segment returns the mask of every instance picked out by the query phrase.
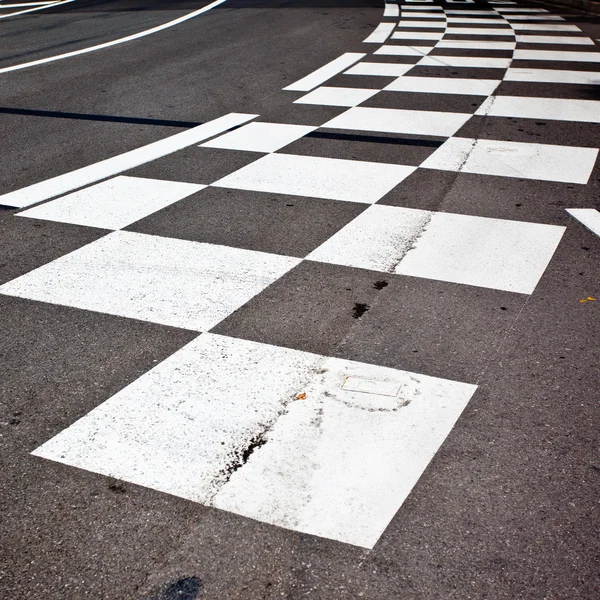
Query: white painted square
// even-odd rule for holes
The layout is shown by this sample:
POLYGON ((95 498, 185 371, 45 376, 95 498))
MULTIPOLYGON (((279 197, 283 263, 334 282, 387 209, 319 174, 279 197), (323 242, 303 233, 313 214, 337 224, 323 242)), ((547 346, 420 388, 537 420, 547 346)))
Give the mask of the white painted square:
POLYGON ((381 90, 375 89, 346 88, 322 86, 294 101, 294 103, 305 104, 331 106, 353 107, 367 100, 379 92, 381 90))
POLYGON ((439 67, 443 66, 450 67, 485 68, 493 68, 504 69, 509 67, 512 59, 483 57, 447 56, 427 56, 422 58, 417 64, 420 66, 432 66, 439 67))
POLYGON ((378 62, 373 63, 364 61, 357 64, 344 73, 347 75, 363 75, 386 76, 394 76, 399 77, 403 75, 413 68, 413 65, 378 62))
POLYGON ((395 4, 386 3, 385 6, 384 13, 383 17, 389 18, 398 17, 400 13, 399 6, 395 4))
POLYGON ((416 167, 381 163, 285 154, 269 154, 218 181, 214 185, 220 187, 278 193, 373 204, 414 171, 416 167))
POLYGON ((581 62, 600 62, 600 52, 570 51, 537 50, 529 49, 518 49, 514 51, 513 58, 516 60, 533 60, 556 61, 581 62))
POLYGON ((107 229, 121 229, 206 187, 203 185, 125 176, 117 177, 78 191, 22 212, 18 216, 107 229))
POLYGON ((444 213, 435 213, 414 246, 404 257, 394 271, 399 274, 526 294, 531 294, 542 276, 560 241, 566 228, 558 226, 444 213))
POLYGON ((376 28, 363 42, 366 43, 383 43, 389 36, 395 27, 395 23, 389 23, 385 22, 379 24, 376 28))
POLYGON ((416 32, 408 31, 397 31, 392 34, 391 39, 408 39, 413 40, 417 39, 424 40, 440 40, 443 36, 445 32, 428 32, 414 31, 416 32))
POLYGON ((542 144, 463 138, 451 138, 424 161, 420 167, 434 169, 529 179, 585 184, 588 180, 598 155, 598 149, 542 144))
POLYGON ((558 36, 544 35, 524 34, 516 35, 516 41, 520 43, 558 44, 567 45, 594 45, 593 40, 587 37, 581 36, 558 36))
POLYGON ((371 206, 307 256, 308 260, 391 273, 420 235, 433 215, 431 211, 395 207, 378 204, 371 206))
POLYGON ((369 548, 373 547, 453 427, 477 386, 423 375, 210 334, 203 334, 33 452, 36 456, 119 479, 286 528, 369 548), (341 389, 344 381, 351 377, 368 379, 399 387, 398 397, 379 396, 341 389), (305 400, 294 400, 299 393, 306 393, 305 400))
POLYGON ((274 123, 252 122, 203 144, 204 147, 261 152, 274 152, 314 131, 318 127, 298 125, 274 123))
POLYGON ((397 79, 384 88, 385 91, 415 92, 428 93, 453 94, 477 95, 486 96, 491 95, 499 84, 501 80, 469 79, 426 77, 418 77, 404 76, 397 79))
POLYGON ((573 99, 527 97, 509 96, 493 96, 486 99, 474 114, 479 115, 523 118, 572 121, 579 122, 600 123, 600 101, 573 99))
POLYGON ((405 56, 415 56, 420 57, 426 55, 434 49, 434 46, 400 45, 383 45, 374 52, 375 55, 405 56))
POLYGON ((472 115, 465 113, 460 113, 379 108, 361 107, 352 108, 324 124, 323 128, 327 128, 394 133, 417 134, 447 137, 457 132, 472 115))
POLYGON ((600 85, 600 72, 590 71, 574 71, 550 69, 539 69, 509 68, 506 73, 504 79, 507 81, 521 81, 532 82, 555 83, 579 84, 586 85, 600 85))
POLYGON ((299 263, 300 259, 234 248, 128 232, 117 231, 1 286, 0 293, 45 302, 99 312, 198 331, 208 330, 299 263))

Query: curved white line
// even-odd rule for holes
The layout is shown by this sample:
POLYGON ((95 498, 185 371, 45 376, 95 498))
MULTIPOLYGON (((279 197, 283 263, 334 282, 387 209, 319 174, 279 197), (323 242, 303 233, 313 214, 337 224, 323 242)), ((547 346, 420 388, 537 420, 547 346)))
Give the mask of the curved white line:
POLYGON ((45 4, 44 6, 40 6, 21 11, 0 16, 0 19, 4 19, 28 13, 58 6, 75 1, 76 0, 63 0, 61 1, 53 2, 45 4))
MULTIPOLYGON (((176 25, 208 11, 225 2, 227 0, 217 0, 202 8, 183 16, 163 24, 141 32, 90 47, 46 58, 7 67, 0 69, 0 74, 31 67, 60 60, 114 46, 123 43, 138 39, 158 32, 176 25)), ((67 2, 71 2, 75 0, 64 0, 67 2)))

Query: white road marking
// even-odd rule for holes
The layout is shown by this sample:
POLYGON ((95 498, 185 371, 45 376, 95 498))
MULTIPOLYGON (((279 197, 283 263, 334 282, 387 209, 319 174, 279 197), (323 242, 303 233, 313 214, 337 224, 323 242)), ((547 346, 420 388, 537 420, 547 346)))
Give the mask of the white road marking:
POLYGON ((496 18, 492 18, 462 17, 448 17, 448 25, 459 23, 484 24, 491 25, 498 25, 505 24, 505 20, 498 15, 496 15, 496 18))
POLYGON ((512 57, 516 60, 533 60, 556 61, 583 62, 600 62, 600 52, 572 51, 538 50, 526 49, 516 49, 512 57))
POLYGON ((311 260, 380 271, 526 294, 532 293, 545 270, 566 228, 557 226, 402 208, 376 204, 370 207, 306 257, 311 260))
POLYGON ((418 374, 205 333, 33 452, 34 455, 114 477, 290 529, 370 548, 375 544, 443 442, 473 394, 477 386, 418 374), (397 397, 353 391, 342 387, 349 378, 371 380, 400 390, 397 397), (254 449, 244 463, 244 456, 258 441, 267 443, 254 449), (306 393, 305 401, 292 400, 301 390, 306 393))
POLYGON ((376 55, 405 56, 424 56, 430 52, 435 48, 432 46, 419 46, 397 45, 383 45, 373 53, 376 55))
POLYGON ((14 8, 18 8, 30 6, 46 6, 52 4, 57 4, 56 0, 50 0, 52 1, 36 2, 29 2, 13 4, 4 4, 0 3, 0 9, 14 8))
POLYGON ((496 11, 492 10, 488 11, 489 10, 454 10, 450 9, 445 11, 446 15, 460 15, 458 16, 467 15, 489 15, 498 16, 496 11))
POLYGON ((397 79, 384 88, 385 91, 417 92, 428 93, 457 94, 476 95, 487 96, 491 95, 500 83, 500 80, 471 79, 424 77, 416 77, 404 76, 397 79))
POLYGON ((577 32, 581 33, 581 29, 575 25, 567 24, 549 24, 527 23, 512 23, 512 29, 519 31, 525 30, 538 31, 566 31, 577 32))
POLYGON ((291 91, 309 91, 315 88, 334 76, 340 73, 354 64, 367 55, 363 53, 346 53, 308 75, 283 89, 291 91))
POLYGON ((427 56, 421 59, 417 64, 420 66, 434 66, 438 67, 442 66, 451 67, 493 68, 505 69, 509 67, 512 59, 506 58, 498 58, 462 56, 452 56, 440 55, 438 56, 427 56))
POLYGON ((549 11, 545 9, 527 8, 506 8, 500 7, 495 10, 501 13, 523 13, 527 14, 532 13, 530 14, 539 13, 548 13, 549 11))
POLYGON ((482 105, 476 110, 475 115, 523 118, 600 123, 600 101, 573 99, 524 97, 512 96, 493 96, 486 99, 482 105))
POLYGON ((294 103, 303 104, 349 107, 355 106, 365 101, 378 93, 380 89, 343 88, 322 86, 314 90, 294 101, 294 103))
POLYGON ((452 138, 447 141, 421 164, 421 168, 429 168, 450 171, 570 183, 587 184, 598 154, 598 149, 554 145, 490 140, 486 139, 452 138))
POLYGON ((551 36, 528 34, 520 34, 516 36, 516 41, 522 43, 560 44, 575 45, 594 45, 594 42, 590 38, 581 36, 551 36))
POLYGON ((425 40, 440 40, 443 36, 445 32, 414 32, 410 31, 406 32, 401 31, 397 31, 392 34, 391 39, 407 39, 414 40, 418 39, 425 40))
POLYGON ((22 212, 20 216, 107 229, 121 229, 202 189, 207 186, 194 184, 123 176, 119 176, 22 212))
POLYGON ((412 19, 410 18, 419 19, 445 19, 444 13, 428 12, 410 12, 402 15, 402 19, 412 19))
POLYGON ((260 152, 275 152, 318 128, 313 126, 274 123, 252 122, 202 144, 203 147, 260 152))
POLYGON ((387 17, 391 18, 398 17, 400 13, 398 5, 393 3, 387 3, 386 2, 383 16, 387 18, 387 17))
POLYGON ((381 43, 385 41, 393 30, 396 24, 392 23, 384 22, 379 24, 375 30, 364 40, 364 43, 381 43))
POLYGON ((575 71, 548 69, 537 69, 509 68, 506 73, 504 79, 506 81, 518 81, 548 83, 563 83, 589 85, 589 84, 600 85, 600 72, 588 71, 575 71))
POLYGON ((408 28, 438 28, 445 29, 446 27, 446 22, 430 21, 417 21, 401 20, 399 23, 399 29, 408 28))
POLYGON ((513 29, 508 27, 504 28, 474 28, 470 27, 468 28, 460 27, 448 27, 446 31, 446 35, 473 35, 496 36, 508 36, 513 37, 514 33, 513 29))
MULTIPOLYGON (((179 24, 207 12, 225 2, 227 0, 216 0, 202 8, 168 22, 144 31, 140 32, 121 38, 86 48, 58 55, 7 67, 0 69, 0 74, 41 65, 108 48, 145 37, 159 32, 179 24)), ((15 15, 6 15, 10 17, 15 15)))
MULTIPOLYGON (((0 15, 0 19, 4 19, 13 17, 34 12, 60 6, 64 4, 72 2, 76 0, 63 0, 61 1, 53 2, 42 5, 32 8, 21 11, 10 13, 11 14, 0 15)), ((0 68, 0 74, 2 71, 0 68)))
POLYGON ((569 214, 576 219, 591 231, 598 236, 600 236, 600 212, 595 209, 565 209, 569 214))
POLYGON ((159 158, 207 139, 253 119, 259 115, 230 113, 214 120, 164 139, 99 162, 0 196, 0 206, 5 206, 21 208, 38 203, 110 177, 145 163, 159 158))
POLYGON ((475 50, 479 49, 502 50, 514 50, 517 42, 509 41, 493 41, 471 40, 448 40, 442 39, 436 46, 436 48, 467 49, 473 49, 475 50))
POLYGON ((214 185, 220 187, 296 195, 352 202, 372 203, 377 201, 414 171, 416 167, 381 163, 285 154, 270 154, 217 181, 214 185))
POLYGON ((525 21, 562 21, 566 20, 562 17, 557 15, 504 15, 504 18, 510 23, 514 22, 525 21))
POLYGON ((345 72, 346 75, 364 75, 387 76, 396 76, 398 77, 403 75, 413 68, 413 65, 409 64, 381 63, 373 63, 364 61, 358 63, 345 72))
POLYGON ((402 5, 402 11, 419 11, 444 12, 442 8, 438 6, 416 6, 402 5))
POLYGON ((339 115, 322 125, 323 128, 344 129, 350 130, 440 136, 449 137, 458 131, 473 115, 465 113, 427 111, 363 107, 355 107, 339 115))
POLYGON ((121 231, 117 231, 1 286, 0 293, 8 295, 130 318, 197 331, 207 331, 299 263, 300 259, 235 248, 121 231))

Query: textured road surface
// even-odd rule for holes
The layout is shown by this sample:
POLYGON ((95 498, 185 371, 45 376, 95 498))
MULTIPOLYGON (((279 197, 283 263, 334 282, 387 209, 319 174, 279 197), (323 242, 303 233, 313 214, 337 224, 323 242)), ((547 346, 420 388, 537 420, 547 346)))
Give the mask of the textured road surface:
MULTIPOLYGON (((565 208, 599 209, 600 168, 592 151, 600 146, 599 17, 542 3, 519 3, 515 8, 544 9, 564 19, 533 22, 577 26, 576 30, 516 30, 517 35, 585 36, 587 44, 524 42, 513 36, 451 33, 448 28, 486 28, 477 22, 451 23, 454 11, 502 9, 484 2, 407 5, 445 8, 444 40, 481 42, 479 48, 437 46, 433 64, 416 64, 438 41, 435 27, 405 25, 411 10, 384 19, 380 1, 227 1, 207 12, 155 34, 95 52, 7 72, 2 69, 82 49, 150 29, 203 7, 199 1, 78 1, 0 20, 0 191, 2 195, 136 149, 231 113, 258 115, 258 122, 322 127, 262 153, 227 142, 191 146, 125 171, 123 176, 196 184, 190 195, 110 226, 89 202, 77 217, 50 201, 33 208, 30 218, 15 217, 20 208, 0 207, 0 597, 23 600, 136 599, 470 599, 594 599, 600 597, 599 428, 600 238, 568 214, 565 208), (236 447, 225 488, 251 473, 240 509, 219 510, 228 501, 194 501, 174 490, 170 473, 127 471, 122 457, 70 459, 65 457, 119 424, 108 417, 83 442, 31 454, 141 376, 142 393, 155 393, 143 376, 191 341, 204 338, 252 344, 375 365, 478 387, 433 458, 376 543, 343 543, 341 534, 313 535, 285 515, 275 525, 241 516, 261 489, 251 486, 252 468, 277 440, 248 432, 245 450, 236 447), (209 302, 194 325, 187 305, 158 318, 152 288, 141 283, 134 301, 105 273, 98 254, 76 254, 106 240, 117 240, 107 251, 135 288, 145 275, 123 255, 137 239, 133 254, 160 257, 150 266, 187 287, 192 245, 167 246, 167 239, 263 253, 266 270, 287 267, 264 282, 264 272, 240 274, 252 293, 234 302, 214 319, 209 302), (335 91, 294 105, 306 92, 282 89, 348 52, 369 54, 363 61, 405 69, 408 77, 338 74, 323 85, 364 91, 362 99, 341 105, 335 91), (495 95, 521 98, 502 110, 484 104, 489 93, 427 93, 407 87, 380 92, 388 84, 412 79, 502 81, 495 95), (450 137, 560 147, 552 157, 503 163, 507 145, 477 161, 449 146, 450 137), (327 128, 321 126, 355 106, 406 111, 394 132, 389 113, 363 126, 361 113, 327 128), (588 82, 511 81, 513 68, 578 73, 588 82), (491 226, 515 222, 550 226, 533 232, 524 251, 510 225, 484 253, 491 226), (419 222, 399 240, 384 224, 405 208, 419 222), (281 155, 288 157, 284 166, 223 180, 241 168, 281 155), (321 161, 312 165, 314 178, 294 175, 306 157, 357 161, 339 176, 342 163, 321 161), (363 43, 381 22, 395 23, 400 36, 378 43, 363 43), (444 246, 428 237, 434 227, 453 240, 456 264, 444 263, 444 246), (416 54, 371 54, 382 45, 420 47, 416 54), (595 53, 580 57, 516 55, 520 50, 595 53), (367 185, 351 174, 367 163, 366 171, 381 173, 367 185), (43 268, 64 256, 80 256, 78 264, 56 262, 54 273, 43 268), (530 98, 574 100, 572 104, 531 104, 530 98), (418 168, 447 147, 451 149, 434 166, 418 168), (460 226, 444 221, 446 213, 470 218, 460 226), (461 63, 450 57, 491 59, 488 64, 461 63), (481 251, 479 268, 459 267, 481 251), (168 251, 180 257, 181 270, 168 263, 168 251), (449 125, 448 114, 464 115, 462 122, 449 125), (32 212, 58 206, 53 216, 32 212), (404 247, 388 257, 390 244, 404 247), (412 171, 397 177, 399 164, 412 171), (397 176, 385 190, 379 183, 397 176)), ((186 426, 162 416, 153 424, 163 445, 193 461, 198 421, 186 426)), ((287 500, 294 506, 305 466, 291 452, 272 471, 290 471, 287 500)), ((384 485, 369 492, 386 498, 393 485, 384 478, 394 458, 373 453, 364 458, 365 477, 382 469, 384 485)), ((262 384, 250 370, 224 383, 251 396, 262 384)), ((310 455, 311 430, 300 430, 298 447, 323 470, 331 457, 310 455)), ((339 434, 354 462, 362 463, 361 431, 353 438, 339 434)), ((218 265, 247 265, 250 254, 226 254, 218 265)), ((133 430, 147 418, 135 404, 127 417, 133 430)), ((178 385, 177 367, 161 390, 178 385)), ((146 452, 153 444, 135 431, 146 452)), ((206 275, 219 288, 219 272, 206 275)), ((191 465, 188 488, 197 484, 191 465)), ((427 447, 429 420, 422 432, 427 447)))

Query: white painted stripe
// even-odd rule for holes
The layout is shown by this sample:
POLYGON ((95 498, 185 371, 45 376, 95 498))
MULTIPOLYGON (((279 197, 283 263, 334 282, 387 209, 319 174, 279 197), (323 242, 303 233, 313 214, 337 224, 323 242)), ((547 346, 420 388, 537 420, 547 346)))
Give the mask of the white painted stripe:
POLYGON ((600 236, 600 212, 595 209, 565 209, 569 214, 580 222, 591 231, 598 236, 600 236))
POLYGON ((576 99, 544 98, 509 96, 493 96, 485 100, 475 113, 477 115, 554 120, 600 123, 600 101, 576 99))
POLYGON ((439 56, 427 56, 421 59, 417 64, 420 66, 435 66, 485 68, 495 68, 504 69, 509 67, 512 59, 506 58, 501 58, 450 56, 441 55, 439 56))
POLYGON ((442 136, 450 136, 460 129, 472 115, 464 113, 425 111, 381 108, 355 107, 325 123, 322 127, 328 128, 364 131, 442 136))
POLYGON ((402 76, 383 89, 387 91, 413 92, 428 93, 455 94, 477 95, 488 96, 492 94, 501 81, 497 80, 470 79, 448 78, 426 77, 419 77, 402 76))
POLYGON ((402 11, 432 11, 442 12, 443 14, 444 10, 441 7, 437 6, 414 6, 402 5, 402 11))
POLYGON ((526 294, 532 293, 544 272, 566 228, 556 226, 428 211, 380 205, 373 205, 312 252, 307 259, 358 268, 368 269, 526 294))
POLYGON ((274 152, 299 139, 318 128, 314 126, 308 126, 274 123, 252 122, 202 144, 203 147, 260 152, 274 152))
POLYGON ((510 28, 477 28, 449 27, 446 31, 446 35, 473 35, 496 36, 507 36, 514 37, 514 31, 510 28))
POLYGON ((159 32, 179 24, 207 12, 225 2, 227 0, 215 0, 214 2, 188 14, 147 30, 140 32, 121 38, 86 48, 29 62, 0 69, 0 74, 31 67, 56 61, 104 49, 142 38, 159 32))
POLYGON ((296 350, 211 334, 203 334, 33 452, 34 455, 113 477, 283 527, 369 548, 374 545, 443 442, 473 394, 477 386, 351 361, 325 357, 296 350), (350 390, 344 385, 348 380, 385 388, 388 395, 399 388, 396 397, 350 390), (257 439, 266 442, 244 459, 257 439), (293 401, 300 392, 307 394, 304 400, 293 401))
POLYGON ((304 196, 369 204, 377 201, 413 172, 417 168, 402 165, 296 155, 276 154, 269 154, 216 182, 214 186, 229 188, 304 196))
POLYGON ((50 0, 52 1, 36 2, 29 2, 13 4, 4 4, 0 3, 0 9, 14 8, 18 8, 30 6, 45 6, 56 3, 56 0, 50 0))
POLYGON ((538 50, 528 49, 516 49, 513 55, 514 60, 534 60, 557 61, 584 62, 600 62, 600 52, 570 51, 538 50))
POLYGON ((231 113, 191 129, 147 145, 99 162, 0 196, 0 206, 25 207, 38 203, 110 177, 145 163, 159 158, 207 139, 253 119, 259 115, 231 113))
POLYGON ((436 48, 470 49, 510 50, 514 50, 517 42, 499 41, 465 40, 448 40, 442 39, 436 46, 436 48))
POLYGON ((384 22, 379 24, 375 30, 364 40, 364 43, 383 43, 389 36, 395 27, 395 23, 384 22))
POLYGON ((359 62, 344 73, 347 75, 363 75, 386 76, 396 76, 398 77, 403 75, 413 68, 412 64, 381 63, 359 62))
POLYGON ((458 16, 467 15, 488 15, 499 16, 495 10, 486 11, 488 10, 445 10, 446 15, 460 15, 458 16))
POLYGON ((584 184, 588 181, 597 158, 598 149, 542 144, 463 138, 456 137, 448 140, 421 164, 421 168, 428 168, 449 171, 518 178, 584 184))
POLYGON ((364 53, 346 53, 308 75, 283 89, 291 91, 309 91, 315 88, 334 76, 340 73, 351 66, 358 61, 367 55, 364 53))
POLYGON ((428 12, 410 12, 402 15, 402 19, 431 19, 444 20, 445 18, 444 13, 428 12))
POLYGON ((446 25, 445 20, 444 22, 432 21, 419 21, 401 20, 399 23, 399 29, 408 28, 438 28, 445 29, 446 25))
POLYGON ((566 20, 562 17, 557 15, 532 15, 534 16, 526 15, 504 15, 504 18, 510 23, 514 22, 527 21, 562 21, 566 20))
POLYGON ((419 46, 397 45, 383 45, 373 53, 376 55, 410 56, 422 57, 426 55, 434 49, 434 46, 419 46))
POLYGON ((365 101, 378 93, 380 89, 342 88, 321 86, 298 99, 294 103, 330 106, 353 107, 365 101))
POLYGON ((505 24, 505 20, 498 15, 497 14, 496 18, 487 18, 465 17, 448 17, 448 25, 459 23, 486 24, 489 25, 500 25, 505 24))
POLYGON ((392 17, 390 18, 398 17, 400 13, 399 9, 399 5, 395 4, 386 3, 384 11, 384 17, 392 17))
POLYGON ((205 331, 213 327, 299 263, 300 259, 229 247, 122 231, 116 231, 1 286, 0 293, 8 295, 130 318, 197 331, 205 331))
POLYGON ((581 33, 581 29, 575 25, 567 24, 549 24, 527 23, 512 23, 512 28, 517 31, 527 30, 536 31, 564 31, 577 32, 581 33))
POLYGON ((24 211, 19 216, 107 229, 121 229, 202 189, 207 186, 194 184, 124 176, 120 176, 24 211))
POLYGON ((409 31, 407 32, 397 31, 392 34, 391 39, 409 39, 414 40, 418 39, 423 40, 438 40, 442 38, 445 32, 416 32, 409 31))
POLYGON ((600 72, 573 71, 549 69, 537 69, 509 68, 506 73, 504 79, 506 81, 519 81, 549 83, 562 83, 587 85, 591 84, 600 85, 600 72))
MULTIPOLYGON (((76 0, 61 0, 63 1, 54 2, 40 6, 31 8, 21 11, 11 13, 3 15, 0 15, 0 20, 34 12, 64 5, 64 4, 72 2, 76 0)), ((4 72, 0 68, 0 73, 4 72)))
POLYGON ((516 36, 516 41, 522 43, 558 44, 575 45, 594 45, 594 42, 590 38, 581 36, 549 36, 529 34, 520 34, 516 36))
POLYGON ((526 13, 524 14, 531 13, 531 14, 538 13, 548 13, 549 11, 545 9, 533 8, 508 8, 500 7, 495 10, 504 13, 526 13))

